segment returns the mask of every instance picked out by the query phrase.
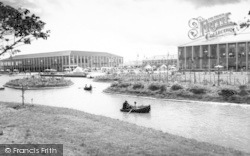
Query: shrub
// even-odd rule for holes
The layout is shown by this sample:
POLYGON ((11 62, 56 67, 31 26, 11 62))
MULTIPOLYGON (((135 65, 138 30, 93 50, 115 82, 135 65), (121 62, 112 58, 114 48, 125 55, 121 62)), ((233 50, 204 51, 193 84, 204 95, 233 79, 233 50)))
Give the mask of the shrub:
POLYGON ((123 82, 118 85, 118 87, 122 88, 126 88, 130 86, 132 84, 127 82, 123 82))
POLYGON ((248 91, 247 90, 246 91, 247 87, 246 85, 240 85, 239 88, 240 90, 239 94, 240 96, 244 96, 248 95, 248 91))
POLYGON ((144 88, 144 84, 139 82, 140 83, 137 83, 133 84, 133 89, 143 89, 144 88))
POLYGON ((155 83, 151 83, 148 87, 149 90, 153 91, 160 90, 161 86, 161 84, 155 83))
POLYGON ((171 90, 179 90, 184 88, 182 86, 178 84, 175 84, 171 86, 171 90))
POLYGON ((244 96, 248 95, 248 92, 245 90, 240 90, 239 94, 240 96, 244 96))
POLYGON ((229 101, 231 102, 238 103, 242 103, 242 97, 238 95, 235 94, 229 97, 228 98, 229 101))
POLYGON ((116 87, 120 84, 117 82, 113 82, 111 85, 111 87, 116 87))
POLYGON ((188 90, 191 92, 195 94, 204 94, 208 91, 207 90, 205 87, 197 85, 193 86, 188 90))
POLYGON ((163 92, 165 92, 167 89, 166 85, 161 85, 160 87, 160 91, 163 92))
POLYGON ((247 88, 247 86, 245 85, 240 85, 239 88, 241 90, 246 90, 247 88))
POLYGON ((220 90, 218 94, 224 98, 227 99, 232 96, 237 94, 237 91, 233 89, 229 88, 224 88, 220 90))

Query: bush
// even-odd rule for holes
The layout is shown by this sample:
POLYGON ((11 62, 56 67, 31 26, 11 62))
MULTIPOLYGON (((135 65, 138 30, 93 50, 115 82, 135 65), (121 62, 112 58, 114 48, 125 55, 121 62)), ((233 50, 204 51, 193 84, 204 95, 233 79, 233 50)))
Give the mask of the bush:
POLYGON ((247 86, 245 85, 240 85, 239 88, 241 90, 246 90, 247 88, 247 86))
POLYGON ((149 90, 153 91, 160 90, 162 85, 157 83, 151 83, 148 87, 149 90))
POLYGON ((220 90, 218 94, 224 98, 227 99, 232 96, 235 95, 237 95, 237 91, 233 89, 229 88, 224 88, 220 90))
POLYGON ((120 84, 117 82, 113 82, 111 85, 111 87, 116 87, 120 84))
POLYGON ((163 92, 165 92, 167 89, 166 85, 161 85, 160 87, 160 91, 163 92))
POLYGON ((132 84, 127 82, 123 82, 118 85, 118 87, 122 88, 126 88, 130 86, 132 84))
POLYGON ((240 96, 244 96, 248 95, 248 92, 245 90, 240 90, 239 94, 240 96))
POLYGON ((202 86, 196 85, 194 86, 193 86, 188 90, 191 92, 195 94, 205 94, 207 91, 207 89, 202 86))
POLYGON ((248 95, 248 91, 247 90, 246 91, 247 87, 246 85, 240 85, 239 88, 240 90, 239 94, 240 96, 244 96, 248 95))
POLYGON ((243 101, 242 102, 242 97, 238 95, 235 94, 233 95, 229 97, 228 96, 228 101, 236 103, 242 103, 243 101))
POLYGON ((144 88, 144 84, 142 83, 136 83, 134 84, 133 85, 133 89, 143 89, 144 88))
POLYGON ((175 84, 171 86, 171 90, 179 90, 184 88, 182 86, 178 84, 175 84))

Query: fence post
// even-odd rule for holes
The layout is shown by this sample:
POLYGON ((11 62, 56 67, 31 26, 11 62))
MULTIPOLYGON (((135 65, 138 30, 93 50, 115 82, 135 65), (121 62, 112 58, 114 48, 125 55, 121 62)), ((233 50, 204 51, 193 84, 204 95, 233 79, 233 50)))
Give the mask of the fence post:
POLYGON ((209 72, 210 80, 210 85, 211 83, 211 72, 209 72))
POLYGON ((199 85, 201 83, 200 78, 200 71, 199 74, 199 85))

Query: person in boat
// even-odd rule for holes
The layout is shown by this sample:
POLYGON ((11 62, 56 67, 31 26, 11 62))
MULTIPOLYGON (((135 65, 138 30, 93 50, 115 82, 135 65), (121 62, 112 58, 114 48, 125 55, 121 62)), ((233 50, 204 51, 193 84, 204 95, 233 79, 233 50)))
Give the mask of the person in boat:
POLYGON ((92 86, 91 83, 89 88, 92 89, 92 86))
POLYGON ((132 108, 128 103, 126 100, 123 104, 123 109, 131 109, 132 108))
POLYGON ((128 105, 128 103, 125 99, 125 102, 123 104, 123 109, 127 109, 128 105))

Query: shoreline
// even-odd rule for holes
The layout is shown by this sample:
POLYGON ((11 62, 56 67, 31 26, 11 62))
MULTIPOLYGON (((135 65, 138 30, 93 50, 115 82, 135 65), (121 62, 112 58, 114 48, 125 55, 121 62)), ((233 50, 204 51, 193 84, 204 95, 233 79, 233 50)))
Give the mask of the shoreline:
POLYGON ((250 107, 250 104, 245 102, 245 100, 247 100, 247 102, 250 102, 250 99, 243 99, 242 101, 238 101, 241 100, 237 98, 246 98, 244 97, 236 97, 235 99, 229 100, 225 100, 221 97, 217 96, 214 97, 210 95, 206 95, 198 94, 188 93, 184 91, 183 93, 178 91, 176 92, 170 91, 172 92, 165 92, 163 93, 159 92, 147 91, 125 88, 121 88, 109 86, 108 88, 104 89, 103 93, 117 94, 121 94, 134 96, 139 97, 145 97, 158 99, 169 100, 187 102, 205 102, 218 103, 223 104, 223 103, 227 104, 242 105, 249 105, 250 107))
POLYGON ((199 99, 195 100, 183 99, 178 99, 164 98, 152 96, 142 95, 140 94, 136 95, 132 93, 126 92, 112 91, 108 90, 108 88, 103 91, 103 92, 107 94, 115 94, 125 96, 137 97, 149 99, 159 100, 170 101, 179 102, 196 103, 202 103, 213 104, 224 105, 228 105, 243 106, 250 107, 250 104, 244 103, 236 103, 228 102, 224 101, 226 102, 220 101, 222 102, 216 101, 207 101, 197 100, 199 99))
MULTIPOLYGON (((54 89, 67 88, 75 84, 71 84, 67 86, 63 86, 49 87, 28 87, 24 89, 26 90, 41 90, 54 89)), ((6 84, 2 86, 13 89, 21 89, 23 88, 19 86, 15 86, 7 85, 6 84)))
POLYGON ((12 144, 19 143, 28 143, 32 144, 39 143, 57 143, 64 144, 64 154, 67 155, 250 155, 250 154, 230 148, 220 146, 203 142, 199 142, 194 139, 188 139, 183 137, 161 132, 153 129, 140 126, 134 124, 103 116, 95 115, 72 109, 39 105, 30 105, 26 104, 24 108, 16 109, 13 108, 20 103, 0 102, 0 115, 1 119, 0 128, 3 132, 3 135, 0 135, 0 143, 8 143, 12 144))

